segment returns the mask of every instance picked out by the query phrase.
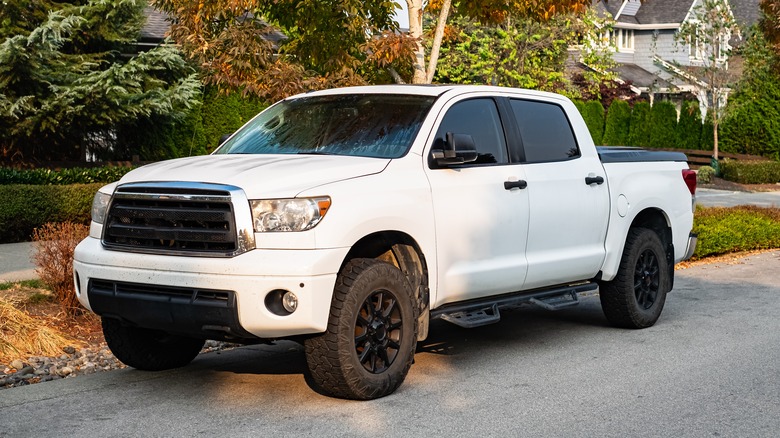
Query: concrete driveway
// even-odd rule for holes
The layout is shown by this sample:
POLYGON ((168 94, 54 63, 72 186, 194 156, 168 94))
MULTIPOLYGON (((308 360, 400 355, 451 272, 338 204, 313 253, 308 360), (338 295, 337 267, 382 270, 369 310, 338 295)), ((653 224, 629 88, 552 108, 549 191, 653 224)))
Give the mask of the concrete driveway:
POLYGON ((201 355, 188 368, 154 373, 126 369, 0 391, 0 437, 53 436, 149 437, 172 436, 259 436, 352 437, 380 435, 390 437, 472 436, 640 437, 776 437, 780 427, 780 285, 775 274, 780 263, 780 250, 728 263, 701 265, 677 272, 675 290, 669 295, 663 315, 653 328, 636 331, 608 327, 596 297, 588 298, 578 307, 553 313, 530 307, 507 312, 500 323, 466 331, 439 321, 432 326, 432 337, 421 345, 406 383, 395 394, 376 401, 357 402, 332 399, 317 394, 307 385, 302 347, 289 341, 201 355))

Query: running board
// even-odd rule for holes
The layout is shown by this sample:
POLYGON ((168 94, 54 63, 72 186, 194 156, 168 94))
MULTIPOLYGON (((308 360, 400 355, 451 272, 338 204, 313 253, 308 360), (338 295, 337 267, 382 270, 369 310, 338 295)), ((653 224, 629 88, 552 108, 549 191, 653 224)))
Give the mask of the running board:
POLYGON ((579 297, 592 295, 599 286, 595 283, 588 282, 575 285, 546 289, 514 293, 447 305, 431 311, 431 319, 439 318, 464 328, 472 328, 495 323, 500 321, 500 308, 530 303, 548 310, 558 310, 579 304, 579 297))

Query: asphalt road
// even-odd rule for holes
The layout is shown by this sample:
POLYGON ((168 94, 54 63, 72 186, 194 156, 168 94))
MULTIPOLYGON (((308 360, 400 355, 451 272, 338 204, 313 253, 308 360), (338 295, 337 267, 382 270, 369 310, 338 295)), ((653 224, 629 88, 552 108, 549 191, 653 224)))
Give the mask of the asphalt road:
POLYGON ((304 355, 299 345, 285 341, 272 346, 249 346, 226 352, 203 354, 185 369, 154 373, 126 369, 0 391, 0 437, 55 436, 317 436, 511 436, 698 437, 727 436, 775 437, 780 429, 780 287, 776 274, 780 261, 780 250, 727 264, 702 265, 677 272, 675 290, 669 297, 663 315, 655 327, 639 331, 608 328, 597 297, 586 298, 579 307, 553 313, 530 307, 505 312, 499 324, 466 331, 438 320, 432 327, 432 337, 421 346, 405 384, 392 396, 369 402, 339 401, 317 394, 306 384, 304 355))

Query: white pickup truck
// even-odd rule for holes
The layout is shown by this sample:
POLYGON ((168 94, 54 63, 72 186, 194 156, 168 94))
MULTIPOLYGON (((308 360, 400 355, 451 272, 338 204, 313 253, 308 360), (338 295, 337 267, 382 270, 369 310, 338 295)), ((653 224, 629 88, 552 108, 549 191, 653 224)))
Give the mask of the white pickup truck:
POLYGON ((516 89, 476 86, 378 86, 329 90, 293 96, 266 109, 229 138, 213 154, 155 163, 132 171, 118 182, 103 187, 95 196, 90 234, 76 249, 74 267, 75 290, 82 304, 102 317, 105 340, 118 359, 137 369, 158 370, 187 365, 198 353, 207 338, 247 344, 289 338, 303 343, 312 380, 321 392, 342 398, 371 399, 390 394, 402 383, 412 363, 417 342, 426 339, 430 319, 439 318, 466 327, 497 322, 502 307, 530 302, 551 310, 576 304, 581 296, 598 292, 606 318, 616 327, 643 328, 655 324, 673 284, 674 264, 691 256, 697 243, 692 228, 696 181, 682 154, 626 148, 596 148, 578 111, 570 100, 560 95, 516 89))

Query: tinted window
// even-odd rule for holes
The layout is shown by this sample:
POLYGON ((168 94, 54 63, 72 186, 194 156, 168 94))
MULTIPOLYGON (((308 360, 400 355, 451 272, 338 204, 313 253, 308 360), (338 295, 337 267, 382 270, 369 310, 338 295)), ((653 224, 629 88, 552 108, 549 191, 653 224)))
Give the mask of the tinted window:
POLYGON ((472 164, 507 163, 507 157, 505 141, 502 127, 495 103, 492 99, 471 99, 454 104, 447 112, 437 132, 434 142, 433 149, 443 149, 447 131, 456 134, 468 134, 473 138, 476 149, 479 155, 477 161, 472 164))
POLYGON ((542 102, 511 99, 511 106, 518 125, 527 162, 531 163, 567 160, 581 156, 569 122, 563 109, 558 105, 542 102))
POLYGON ((282 102, 267 109, 238 132, 214 153, 220 154, 323 154, 346 155, 387 158, 397 158, 406 154, 435 98, 426 96, 375 94, 341 95, 300 98, 282 102))

